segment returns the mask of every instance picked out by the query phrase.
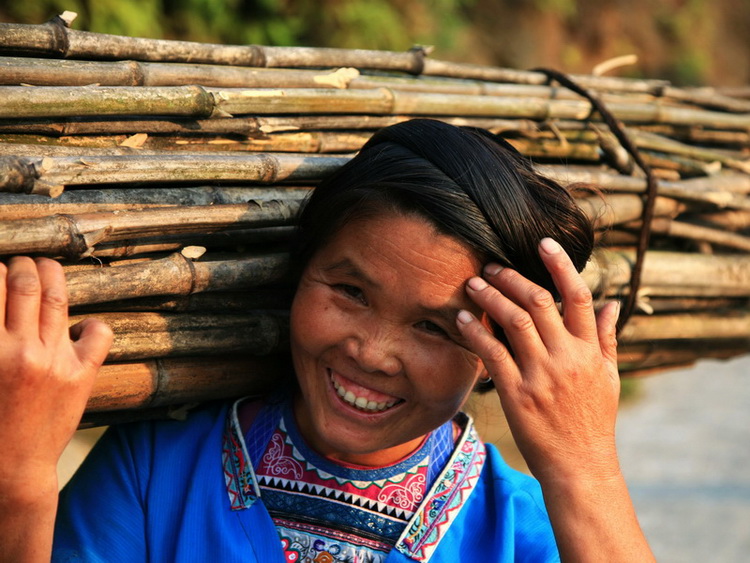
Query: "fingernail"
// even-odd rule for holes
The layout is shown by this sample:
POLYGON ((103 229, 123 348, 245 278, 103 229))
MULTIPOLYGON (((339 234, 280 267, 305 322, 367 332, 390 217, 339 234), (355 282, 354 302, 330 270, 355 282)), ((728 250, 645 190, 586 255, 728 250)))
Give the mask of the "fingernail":
POLYGON ((503 270, 503 267, 498 264, 494 263, 488 263, 484 268, 484 272, 486 275, 493 276, 497 275, 499 272, 503 270))
POLYGON ((472 290, 477 291, 482 291, 488 287, 488 283, 481 278, 477 277, 473 277, 468 280, 467 284, 472 290))
POLYGON ((464 325, 469 323, 473 320, 473 316, 468 311, 464 310, 460 310, 457 315, 457 319, 459 323, 464 325))
POLYGON ((615 318, 616 320, 619 319, 621 310, 621 303, 619 300, 614 303, 616 303, 615 312, 615 318))
POLYGON ((550 238, 546 237, 540 241, 540 246, 542 250, 546 253, 550 255, 556 254, 562 251, 562 247, 554 240, 550 238))

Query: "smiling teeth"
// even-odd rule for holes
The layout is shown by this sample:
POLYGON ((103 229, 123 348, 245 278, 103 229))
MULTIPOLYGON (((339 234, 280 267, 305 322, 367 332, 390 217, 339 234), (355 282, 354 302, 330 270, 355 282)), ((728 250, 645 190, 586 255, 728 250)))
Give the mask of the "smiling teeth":
POLYGON ((352 391, 345 390, 344 388, 335 381, 333 381, 334 388, 339 396, 347 403, 360 409, 361 410, 371 412, 381 412, 395 405, 399 400, 395 400, 384 402, 377 402, 361 397, 356 396, 352 391))

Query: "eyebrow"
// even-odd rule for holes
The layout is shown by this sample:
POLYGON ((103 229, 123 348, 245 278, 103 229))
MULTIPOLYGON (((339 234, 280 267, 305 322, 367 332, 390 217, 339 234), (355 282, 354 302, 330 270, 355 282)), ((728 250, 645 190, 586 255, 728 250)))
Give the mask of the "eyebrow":
POLYGON ((372 287, 378 288, 381 286, 368 276, 349 258, 345 258, 322 269, 327 273, 342 274, 361 281, 366 284, 372 287))
MULTIPOLYGON (((349 258, 343 258, 343 259, 328 266, 322 269, 327 273, 342 274, 361 281, 366 284, 377 289, 381 285, 368 276, 349 258)), ((425 315, 429 316, 433 315, 443 319, 448 327, 454 328, 456 318, 460 310, 467 307, 460 307, 449 305, 442 307, 434 308, 418 305, 419 310, 425 315)))

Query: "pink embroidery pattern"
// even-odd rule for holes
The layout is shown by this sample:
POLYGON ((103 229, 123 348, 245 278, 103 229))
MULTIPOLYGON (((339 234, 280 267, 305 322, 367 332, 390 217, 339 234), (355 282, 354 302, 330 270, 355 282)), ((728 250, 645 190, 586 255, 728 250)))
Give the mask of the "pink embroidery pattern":
POLYGON ((267 474, 278 477, 291 478, 297 480, 303 476, 303 468, 301 464, 290 456, 284 454, 284 446, 282 437, 278 433, 273 435, 270 443, 262 459, 267 474))
POLYGON ((392 483, 384 486, 378 495, 377 500, 380 502, 389 504, 393 506, 397 506, 407 511, 412 512, 416 509, 423 498, 426 485, 426 476, 422 473, 418 473, 410 476, 401 483, 392 483))

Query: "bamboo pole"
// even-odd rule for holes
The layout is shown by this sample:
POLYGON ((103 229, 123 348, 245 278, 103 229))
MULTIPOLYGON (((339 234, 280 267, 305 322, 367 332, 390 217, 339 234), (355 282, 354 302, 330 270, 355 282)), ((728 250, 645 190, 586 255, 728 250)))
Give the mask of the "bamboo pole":
POLYGON ((268 202, 192 207, 176 207, 149 209, 134 211, 110 212, 74 215, 56 215, 34 219, 0 222, 0 255, 21 254, 42 254, 53 257, 60 256, 78 258, 90 255, 95 246, 103 243, 139 237, 153 236, 168 233, 174 234, 203 232, 209 233, 227 229, 245 229, 254 227, 290 224, 299 211, 299 205, 270 201, 268 202))
POLYGON ((107 243, 98 244, 92 250, 90 256, 97 259, 120 259, 128 257, 148 255, 156 253, 167 253, 180 252, 186 247, 200 247, 208 251, 227 250, 236 252, 243 251, 272 252, 286 250, 295 230, 295 226, 284 226, 280 227, 266 227, 206 233, 200 232, 186 234, 166 235, 128 239, 107 243))
MULTIPOLYGON (((642 276, 642 294, 651 296, 718 297, 734 297, 750 295, 750 256, 745 254, 727 255, 707 255, 692 253, 661 251, 650 251, 646 254, 642 276)), ((604 295, 617 295, 626 293, 635 256, 632 251, 619 251, 615 249, 599 249, 584 270, 583 275, 593 292, 604 295)))
POLYGON ((312 188, 296 186, 238 187, 222 186, 207 186, 193 187, 181 186, 174 188, 131 188, 127 189, 111 188, 99 190, 91 189, 65 191, 62 195, 55 199, 40 195, 24 194, 0 193, 0 221, 37 218, 55 214, 81 214, 178 206, 202 206, 226 204, 240 204, 250 202, 282 201, 291 206, 300 205, 309 195, 312 188))
POLYGON ((279 254, 217 261, 191 261, 178 252, 167 258, 131 265, 72 272, 67 275, 70 306, 158 295, 187 295, 200 292, 247 289, 254 286, 278 281, 286 274, 288 267, 288 256, 279 254))
POLYGON ((634 316, 621 332, 618 340, 628 343, 639 342, 654 342, 664 340, 687 340, 691 341, 704 340, 736 340, 745 339, 745 345, 750 344, 747 340, 750 334, 750 311, 745 310, 731 313, 724 311, 720 313, 685 313, 669 315, 641 316, 634 316))
MULTIPOLYGON (((215 89, 192 85, 188 86, 162 87, 72 86, 67 88, 2 86, 0 102, 0 118, 81 116, 104 115, 119 116, 132 115, 136 116, 159 115, 201 117, 249 114, 258 115, 311 113, 340 114, 366 114, 451 115, 526 118, 538 120, 555 119, 587 120, 592 110, 588 101, 414 92, 384 88, 364 90, 342 90, 315 88, 299 88, 215 89)), ((608 107, 618 119, 627 122, 644 122, 683 125, 698 125, 731 130, 750 130, 750 114, 734 114, 683 107, 673 107, 644 103, 611 103, 608 107)))
MULTIPOLYGON (((220 314, 198 313, 180 314, 148 312, 120 313, 97 313, 96 318, 108 324, 114 332, 114 341, 106 360, 112 362, 176 356, 222 356, 226 354, 240 353, 263 355, 286 351, 288 347, 288 321, 284 315, 259 312, 248 312, 241 314, 220 314)), ((88 316, 75 315, 70 317, 70 325, 76 324, 88 316)))
POLYGON ((278 380, 279 368, 285 365, 285 360, 275 356, 258 357, 245 354, 224 357, 221 362, 209 357, 162 358, 139 362, 108 364, 101 368, 86 407, 86 414, 98 413, 130 409, 142 409, 168 405, 175 405, 265 393, 273 389, 278 380))
POLYGON ((84 186, 98 184, 145 182, 183 182, 238 181, 271 184, 282 182, 302 182, 320 179, 334 171, 348 161, 350 157, 332 156, 292 155, 255 153, 251 154, 217 153, 211 155, 186 153, 176 154, 167 152, 162 154, 110 156, 48 157, 30 157, 26 158, 0 157, 0 191, 35 193, 57 197, 69 185, 84 186))
POLYGON ((272 286, 270 287, 254 287, 244 291, 201 293, 194 293, 187 295, 177 295, 131 298, 120 301, 111 301, 101 304, 79 305, 71 308, 72 313, 83 314, 92 314, 102 312, 170 312, 175 313, 196 312, 213 313, 231 311, 270 310, 288 310, 291 304, 292 294, 292 286, 272 286))
MULTIPOLYGON (((403 52, 376 51, 372 50, 293 47, 237 46, 128 37, 71 30, 63 19, 56 18, 42 25, 0 23, 0 52, 11 54, 20 53, 78 59, 119 59, 162 62, 184 62, 274 68, 347 67, 403 72, 417 75, 442 76, 496 82, 514 82, 526 84, 545 84, 548 78, 543 73, 427 59, 424 50, 418 48, 403 52)), ((667 85, 667 81, 626 79, 582 75, 574 78, 587 88, 634 92, 653 92, 667 85)))

